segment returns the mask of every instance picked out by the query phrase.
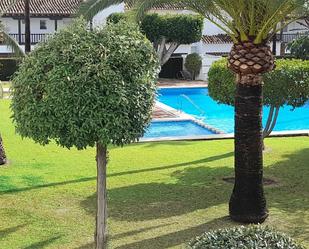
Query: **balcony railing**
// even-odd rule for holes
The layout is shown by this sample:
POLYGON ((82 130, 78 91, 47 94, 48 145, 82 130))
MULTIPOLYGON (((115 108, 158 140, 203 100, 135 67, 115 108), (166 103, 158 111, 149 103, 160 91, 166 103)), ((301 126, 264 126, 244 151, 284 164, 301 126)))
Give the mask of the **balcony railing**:
MULTIPOLYGON (((309 35, 308 32, 305 32, 301 33, 287 33, 280 35, 281 34, 277 34, 276 40, 281 42, 288 43, 294 40, 304 36, 308 36, 309 35)), ((31 44, 34 45, 42 41, 44 41, 53 34, 31 34, 31 44)), ((25 43, 25 34, 22 34, 14 33, 9 35, 16 40, 20 45, 24 45, 25 43)))
MULTIPOLYGON (((42 41, 44 41, 53 34, 31 34, 31 38, 30 38, 32 46, 42 41)), ((25 34, 20 34, 14 33, 12 34, 8 34, 17 41, 20 45, 24 45, 25 43, 25 34)))
POLYGON ((277 34, 277 41, 279 41, 285 43, 289 43, 294 40, 298 39, 304 36, 308 36, 309 34, 308 32, 303 32, 301 33, 288 33, 280 35, 281 34, 277 34))

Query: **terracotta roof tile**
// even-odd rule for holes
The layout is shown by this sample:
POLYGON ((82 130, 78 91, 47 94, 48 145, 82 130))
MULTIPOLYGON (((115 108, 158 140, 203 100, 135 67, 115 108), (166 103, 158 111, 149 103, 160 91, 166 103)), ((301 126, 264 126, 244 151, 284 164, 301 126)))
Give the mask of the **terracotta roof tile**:
MULTIPOLYGON (((32 16, 70 16, 75 13, 78 7, 82 0, 30 0, 30 12, 32 16)), ((19 0, 16 4, 12 5, 9 9, 7 9, 13 1, 11 0, 0 0, 0 12, 5 12, 5 16, 14 16, 23 15, 24 7, 24 0, 19 0)))
POLYGON ((232 43, 232 41, 231 37, 226 34, 219 34, 217 35, 204 35, 202 39, 205 44, 221 44, 232 43))

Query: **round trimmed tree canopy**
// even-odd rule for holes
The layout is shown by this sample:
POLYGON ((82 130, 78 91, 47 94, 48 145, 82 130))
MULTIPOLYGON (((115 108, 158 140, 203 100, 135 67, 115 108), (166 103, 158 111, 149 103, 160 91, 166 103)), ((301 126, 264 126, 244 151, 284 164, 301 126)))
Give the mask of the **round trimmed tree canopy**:
POLYGON ((25 58, 13 80, 13 93, 12 104, 13 118, 18 133, 25 137, 29 137, 44 145, 54 140, 60 145, 69 148, 74 146, 81 150, 98 142, 105 145, 112 144, 121 146, 136 140, 143 135, 151 119, 151 111, 156 93, 156 80, 159 69, 159 64, 151 44, 134 24, 122 22, 115 24, 110 24, 103 28, 92 31, 87 30, 87 24, 82 20, 78 20, 69 27, 60 31, 47 41, 39 45, 30 55, 25 58))

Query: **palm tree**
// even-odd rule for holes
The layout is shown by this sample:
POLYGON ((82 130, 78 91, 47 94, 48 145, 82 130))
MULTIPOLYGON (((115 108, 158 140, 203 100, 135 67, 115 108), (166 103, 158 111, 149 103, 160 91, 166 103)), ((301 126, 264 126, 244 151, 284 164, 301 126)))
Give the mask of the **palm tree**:
MULTIPOLYGON (((234 44, 229 55, 228 66, 237 76, 237 91, 235 99, 235 183, 229 206, 230 217, 236 221, 251 223, 263 222, 269 216, 264 195, 263 184, 262 122, 263 90, 262 74, 274 69, 274 57, 269 46, 269 42, 273 35, 291 22, 297 19, 296 14, 300 7, 307 6, 309 0, 191 0, 135 0, 137 16, 141 18, 145 12, 158 4, 178 4, 200 14, 226 32, 232 39, 234 44)), ((81 12, 86 18, 90 19, 103 9, 122 2, 118 0, 88 0, 81 5, 81 12)))

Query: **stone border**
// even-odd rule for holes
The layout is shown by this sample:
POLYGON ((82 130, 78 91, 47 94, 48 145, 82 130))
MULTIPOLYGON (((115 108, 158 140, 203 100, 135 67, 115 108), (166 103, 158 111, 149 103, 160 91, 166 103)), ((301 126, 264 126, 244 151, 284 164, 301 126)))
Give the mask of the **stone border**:
MULTIPOLYGON (((148 139, 144 138, 140 139, 141 144, 142 143, 149 142, 157 142, 178 141, 202 141, 219 140, 234 139, 234 135, 235 134, 232 133, 228 134, 216 134, 212 135, 196 136, 189 136, 171 137, 151 138, 148 139)), ((267 138, 282 137, 294 137, 309 136, 309 130, 304 130, 300 131, 280 132, 274 132, 267 138)))

